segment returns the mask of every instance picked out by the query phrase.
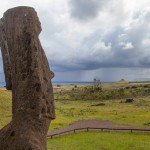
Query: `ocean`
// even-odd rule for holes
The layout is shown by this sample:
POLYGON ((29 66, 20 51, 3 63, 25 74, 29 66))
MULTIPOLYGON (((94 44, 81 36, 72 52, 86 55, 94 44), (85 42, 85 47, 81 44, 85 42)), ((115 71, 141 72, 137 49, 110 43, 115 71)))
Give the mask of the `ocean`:
POLYGON ((75 81, 71 81, 67 82, 69 81, 63 82, 65 81, 61 82, 60 81, 58 82, 52 82, 52 84, 56 85, 60 85, 69 84, 67 85, 76 84, 93 84, 93 82, 85 81, 77 81, 79 82, 75 81))
MULTIPOLYGON (((84 81, 79 82, 73 81, 69 82, 71 81, 67 82, 68 81, 64 82, 65 81, 61 82, 60 81, 58 82, 52 82, 53 85, 60 85, 69 84, 67 85, 76 84, 92 84, 94 82, 89 82, 87 81, 88 82, 84 81)), ((1 87, 5 86, 5 82, 0 82, 0 87, 1 87)))

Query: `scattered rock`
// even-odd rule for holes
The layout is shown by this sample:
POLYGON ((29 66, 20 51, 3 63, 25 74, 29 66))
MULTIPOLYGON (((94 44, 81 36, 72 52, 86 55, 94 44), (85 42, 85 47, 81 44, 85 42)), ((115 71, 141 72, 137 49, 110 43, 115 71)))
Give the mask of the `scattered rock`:
POLYGON ((150 121, 149 123, 146 123, 143 125, 150 126, 150 121))
POLYGON ((121 100, 120 103, 130 103, 134 102, 134 100, 130 98, 129 98, 125 100, 121 100))
POLYGON ((130 103, 134 102, 134 100, 130 98, 129 98, 125 100, 125 103, 130 103))

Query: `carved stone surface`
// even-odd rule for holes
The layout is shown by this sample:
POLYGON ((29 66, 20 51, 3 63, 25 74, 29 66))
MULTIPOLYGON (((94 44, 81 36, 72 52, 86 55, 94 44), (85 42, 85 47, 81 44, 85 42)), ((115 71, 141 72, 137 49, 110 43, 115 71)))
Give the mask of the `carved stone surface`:
POLYGON ((5 12, 3 17, 0 22, 0 33, 2 33, 0 37, 0 44, 2 51, 3 59, 6 81, 8 89, 12 86, 12 114, 13 114, 11 123, 9 124, 0 131, 0 150, 27 150, 31 149, 36 150, 46 150, 46 138, 49 125, 51 120, 55 118, 54 108, 53 87, 52 89, 51 79, 55 76, 50 70, 47 59, 40 43, 38 36, 41 31, 41 26, 37 14, 33 8, 29 7, 16 7, 9 10, 5 12))
POLYGON ((3 17, 0 21, 0 44, 2 55, 3 61, 3 65, 5 76, 6 85, 6 89, 11 90, 12 88, 11 73, 11 66, 9 52, 7 43, 4 31, 3 22, 4 24, 4 19, 3 17))

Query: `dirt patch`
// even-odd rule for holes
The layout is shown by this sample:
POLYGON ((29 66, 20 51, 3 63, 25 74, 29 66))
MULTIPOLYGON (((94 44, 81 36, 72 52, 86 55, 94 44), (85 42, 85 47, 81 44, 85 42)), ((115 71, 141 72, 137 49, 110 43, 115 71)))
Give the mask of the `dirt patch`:
POLYGON ((75 122, 67 126, 62 129, 58 129, 53 131, 49 133, 48 132, 48 136, 55 134, 57 134, 71 130, 72 130, 80 128, 131 128, 131 126, 128 126, 115 123, 111 121, 105 120, 82 120, 75 122))
POLYGON ((97 103, 99 104, 91 105, 92 106, 105 106, 105 103, 97 103))

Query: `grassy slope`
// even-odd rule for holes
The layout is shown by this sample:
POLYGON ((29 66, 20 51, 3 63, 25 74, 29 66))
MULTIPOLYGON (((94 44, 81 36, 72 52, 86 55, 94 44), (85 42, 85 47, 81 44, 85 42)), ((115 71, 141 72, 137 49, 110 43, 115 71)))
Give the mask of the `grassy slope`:
MULTIPOLYGON (((126 98, 115 100, 94 100, 93 97, 90 101, 84 100, 74 100, 74 101, 71 99, 67 100, 68 98, 69 93, 83 91, 81 90, 88 86, 86 85, 62 85, 58 87, 54 86, 55 99, 56 111, 56 119, 52 122, 50 130, 60 128, 69 124, 75 121, 85 119, 83 120, 92 119, 96 119, 109 120, 113 121, 117 123, 135 126, 140 126, 145 127, 144 123, 150 123, 150 110, 149 112, 150 104, 150 98, 149 96, 140 98, 135 97, 137 98, 131 97, 135 99, 135 102, 133 103, 128 104, 124 103, 120 103, 120 101, 125 99, 126 98), (92 106, 91 108, 91 105, 95 105, 100 103, 104 103, 106 105, 104 106, 92 106), (72 90, 72 88, 76 89, 77 90, 72 90)), ((124 84, 112 83, 109 84, 107 83, 102 85, 104 90, 106 91, 110 91, 114 89, 118 89, 128 87, 137 87, 132 89, 136 94, 137 92, 136 91, 141 89, 143 90, 147 89, 147 91, 150 87, 150 83, 128 83, 124 84)), ((125 89, 126 93, 130 89, 125 89)))
POLYGON ((56 118, 51 124, 50 130, 60 128, 69 124, 75 121, 80 120, 94 119, 109 120, 113 121, 117 123, 134 126, 149 127, 144 125, 145 123, 149 123, 150 121, 150 110, 149 112, 150 104, 150 98, 146 98, 140 99, 136 99, 136 102, 128 104, 126 103, 120 103, 121 100, 114 100, 96 101, 55 101, 56 109, 56 118), (102 106, 92 106, 90 105, 95 105, 100 103, 104 103, 106 105, 102 106))
POLYGON ((5 91, 0 89, 0 128, 1 128, 6 125, 6 124, 10 122, 12 115, 11 111, 12 103, 11 96, 11 92, 5 91))
MULTIPOLYGON (((137 98, 135 102, 130 104, 120 103, 120 100, 113 100, 97 101, 91 100, 93 101, 67 101, 63 100, 63 101, 59 100, 55 101, 56 109, 56 114, 57 118, 51 123, 50 130, 61 128, 66 125, 70 123, 78 120, 87 119, 96 119, 111 120, 118 123, 137 126, 141 126, 145 127, 144 124, 150 122, 150 110, 149 112, 150 104, 150 98, 149 97, 145 98, 137 98), (105 106, 91 106, 99 103, 105 103, 105 106)), ((49 150, 57 150, 61 149, 70 150, 70 149, 75 150, 81 149, 92 150, 94 149, 99 150, 100 148, 112 150, 119 150, 128 149, 137 149, 141 150, 150 149, 150 135, 146 134, 142 134, 114 133, 96 133, 91 132, 89 133, 80 133, 73 135, 69 135, 53 139, 52 141, 48 139, 48 146, 49 150), (69 143, 67 144, 64 143, 69 143)), ((11 93, 7 91, 0 90, 0 128, 7 124, 11 119, 11 93)))
MULTIPOLYGON (((124 103, 120 103, 120 100, 115 100, 95 101, 61 101, 59 100, 55 101, 56 111, 56 119, 52 122, 49 130, 58 129, 56 128, 61 128, 75 121, 80 120, 94 119, 111 120, 117 123, 130 125, 135 126, 140 126, 145 127, 144 123, 149 123, 150 121, 150 110, 149 112, 150 104, 150 98, 138 98, 137 97, 136 102, 129 104, 124 103), (105 105, 103 106, 92 106, 90 105, 95 105, 99 103, 105 103, 105 105)), ((11 118, 11 105, 12 107, 11 100, 11 93, 7 91, 1 90, 0 91, 0 128, 1 128, 9 122, 10 122, 11 118)))
POLYGON ((82 132, 84 133, 79 133, 67 135, 55 138, 51 140, 50 138, 48 141, 48 150, 149 150, 150 148, 150 134, 136 133, 119 133, 99 132, 82 132))

